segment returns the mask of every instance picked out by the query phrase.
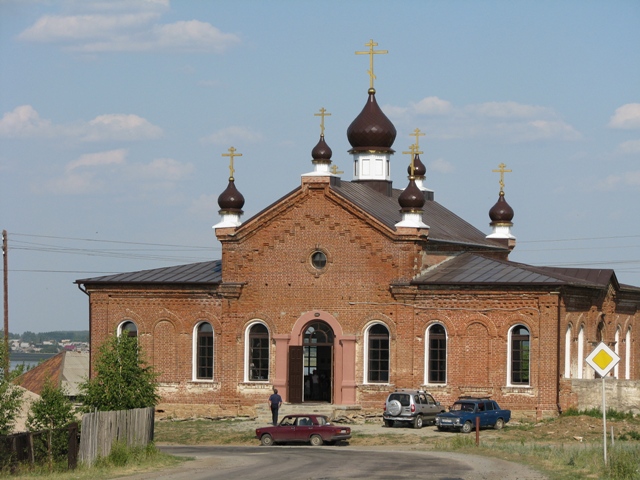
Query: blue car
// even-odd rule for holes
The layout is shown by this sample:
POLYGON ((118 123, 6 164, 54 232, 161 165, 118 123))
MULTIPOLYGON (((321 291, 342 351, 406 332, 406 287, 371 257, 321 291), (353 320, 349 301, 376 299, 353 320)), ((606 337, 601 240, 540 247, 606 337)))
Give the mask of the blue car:
POLYGON ((464 433, 468 433, 475 429, 476 418, 480 418, 480 427, 492 427, 499 430, 510 420, 511 414, 511 410, 505 410, 500 408, 496 401, 482 398, 459 398, 447 412, 437 414, 435 418, 435 424, 439 430, 458 430, 464 433))

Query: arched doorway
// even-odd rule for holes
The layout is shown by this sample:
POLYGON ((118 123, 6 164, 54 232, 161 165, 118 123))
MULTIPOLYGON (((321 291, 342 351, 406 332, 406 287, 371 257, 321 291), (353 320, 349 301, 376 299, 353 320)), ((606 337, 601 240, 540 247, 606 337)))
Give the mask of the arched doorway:
POLYGON ((310 402, 327 402, 332 403, 333 379, 333 349, 335 336, 333 330, 325 321, 314 320, 305 325, 303 331, 302 346, 291 346, 289 356, 289 401, 293 403, 310 402))

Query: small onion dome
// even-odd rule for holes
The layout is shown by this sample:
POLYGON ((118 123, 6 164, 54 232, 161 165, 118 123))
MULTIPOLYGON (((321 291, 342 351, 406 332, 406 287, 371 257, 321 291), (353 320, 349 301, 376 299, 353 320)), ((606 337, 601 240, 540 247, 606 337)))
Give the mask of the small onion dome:
MULTIPOLYGON (((414 176, 417 177, 424 177, 426 174, 426 168, 424 164, 422 163, 418 154, 417 153, 414 157, 414 176)), ((407 173, 411 176, 411 165, 409 165, 407 169, 407 173)))
POLYGON ((236 189, 233 177, 231 177, 227 187, 218 198, 218 204, 221 210, 221 211, 236 212, 242 212, 242 208, 244 205, 245 200, 242 194, 236 189))
POLYGON ((398 199, 398 203, 403 211, 413 211, 422 209, 425 203, 424 193, 418 188, 413 177, 410 177, 409 185, 407 187, 400 195, 398 199))
POLYGON ((360 113, 350 125, 347 131, 348 140, 352 147, 350 153, 371 151, 382 152, 394 152, 391 148, 394 142, 397 133, 395 127, 382 111, 376 102, 374 89, 369 89, 369 97, 364 107, 360 113))
POLYGON ((324 139, 324 135, 321 135, 319 141, 312 151, 312 158, 314 162, 322 162, 329 163, 331 162, 332 150, 327 144, 324 139))
POLYGON ((504 192, 500 192, 499 198, 495 205, 490 209, 489 214, 492 223, 510 223, 514 216, 514 211, 504 198, 504 192))

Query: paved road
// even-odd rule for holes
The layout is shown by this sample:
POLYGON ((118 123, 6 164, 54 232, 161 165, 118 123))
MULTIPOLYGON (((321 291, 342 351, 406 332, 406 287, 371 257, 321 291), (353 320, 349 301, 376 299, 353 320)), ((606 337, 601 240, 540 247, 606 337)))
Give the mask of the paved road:
POLYGON ((233 479, 253 480, 278 479, 317 479, 328 480, 349 479, 384 480, 424 478, 446 480, 462 479, 469 480, 489 479, 514 480, 541 480, 547 478, 523 466, 497 459, 451 453, 408 451, 391 451, 386 447, 361 447, 339 446, 335 447, 287 446, 261 447, 205 446, 160 446, 161 451, 175 455, 195 457, 195 461, 187 462, 177 468, 132 476, 126 478, 140 480, 153 479, 176 480, 233 479))

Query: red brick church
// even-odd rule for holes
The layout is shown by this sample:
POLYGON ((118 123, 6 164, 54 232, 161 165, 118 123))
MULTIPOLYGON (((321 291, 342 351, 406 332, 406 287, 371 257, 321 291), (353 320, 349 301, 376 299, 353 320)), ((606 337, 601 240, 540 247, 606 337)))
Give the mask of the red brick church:
POLYGON ((162 406, 166 412, 190 411, 210 415, 242 413, 265 401, 274 386, 288 403, 321 402, 379 411, 388 392, 401 387, 425 388, 445 405, 462 395, 492 396, 502 406, 535 418, 553 415, 577 402, 570 380, 595 376, 584 360, 597 342, 604 341, 622 358, 612 376, 632 380, 640 379, 638 338, 640 288, 619 284, 613 270, 540 267, 511 262, 508 257, 516 242, 511 230, 514 213, 501 188, 497 203, 489 210, 491 233, 482 232, 435 201, 433 192, 424 186, 425 168, 420 160, 417 129, 407 179, 401 179, 401 188, 393 187, 390 172, 396 129, 378 106, 372 77, 365 105, 346 131, 353 159, 352 180, 343 179, 332 168, 332 152, 324 138, 324 115, 319 143, 312 148, 311 172, 302 174, 300 185, 252 217, 242 221, 244 200, 233 179, 234 148, 229 149, 232 173, 226 190, 219 197, 221 221, 213 227, 223 250, 219 260, 85 279, 76 282, 89 296, 92 361, 108 335, 136 334, 148 360, 160 375, 162 406))

